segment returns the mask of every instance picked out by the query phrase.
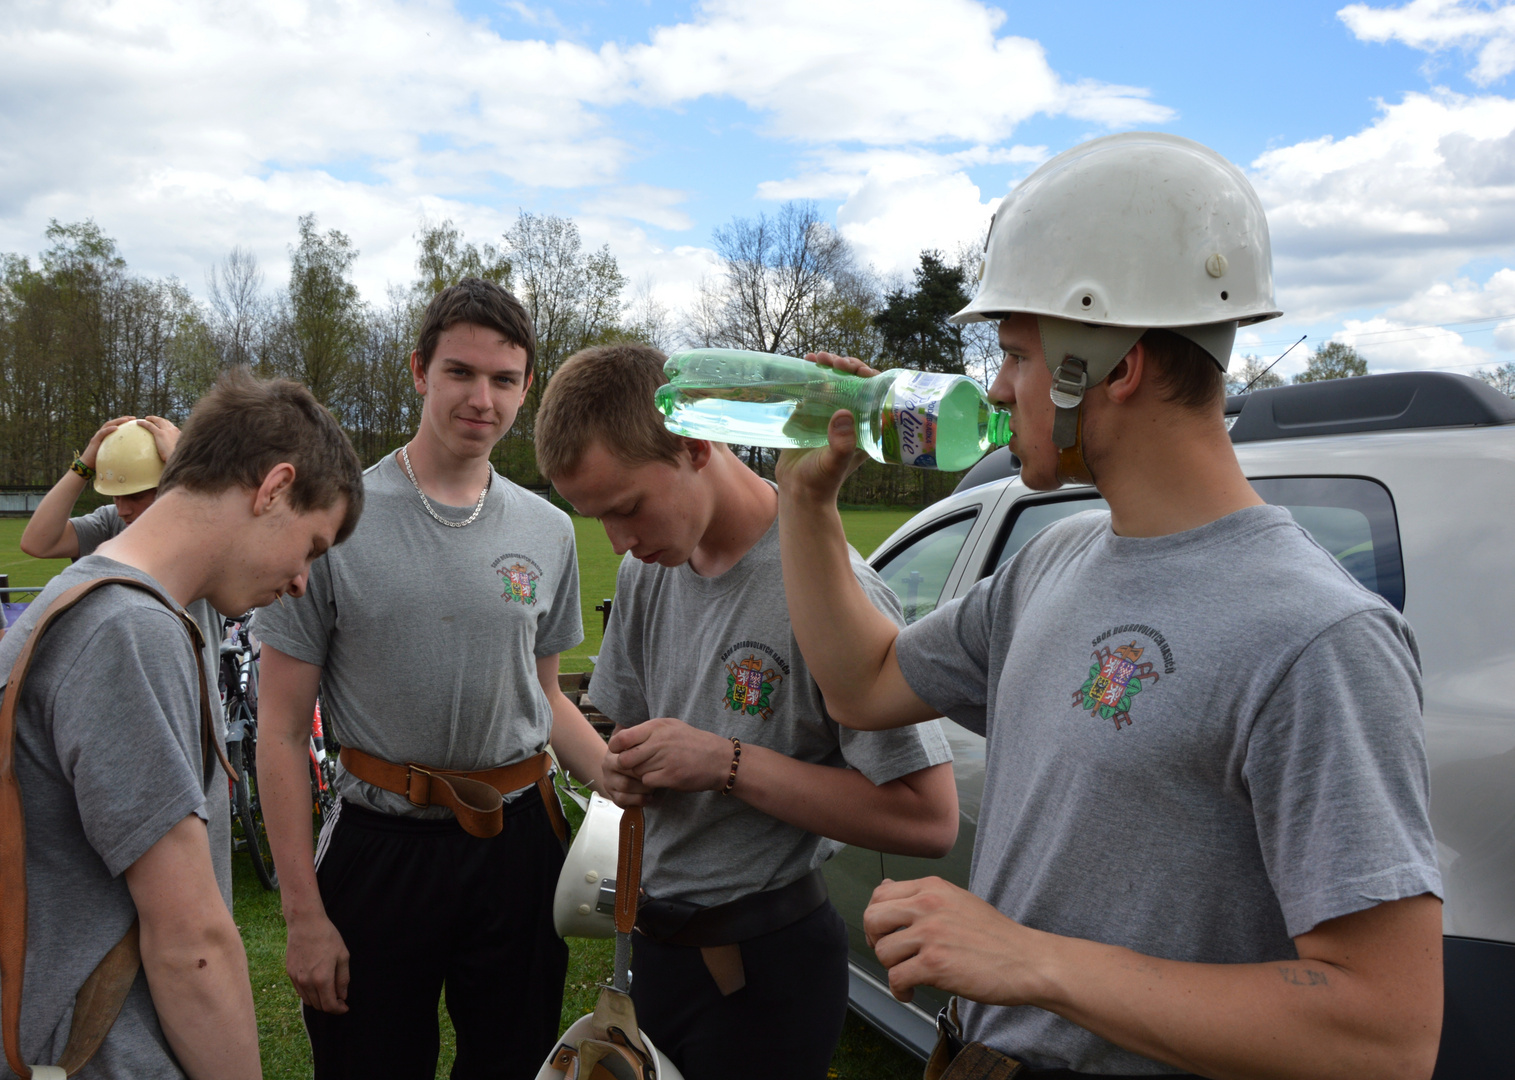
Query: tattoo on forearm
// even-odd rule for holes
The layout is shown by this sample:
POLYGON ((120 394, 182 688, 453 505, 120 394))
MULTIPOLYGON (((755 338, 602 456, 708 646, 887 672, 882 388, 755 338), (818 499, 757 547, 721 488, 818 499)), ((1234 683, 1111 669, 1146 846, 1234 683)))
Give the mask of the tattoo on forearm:
POLYGON ((1283 980, 1288 983, 1299 986, 1315 986, 1330 985, 1325 973, 1309 969, 1284 966, 1279 966, 1278 970, 1283 980))

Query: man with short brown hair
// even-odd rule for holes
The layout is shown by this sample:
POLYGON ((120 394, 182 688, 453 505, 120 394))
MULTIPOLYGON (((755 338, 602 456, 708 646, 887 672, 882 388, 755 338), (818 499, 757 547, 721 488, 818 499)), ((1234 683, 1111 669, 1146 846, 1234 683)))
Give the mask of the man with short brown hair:
MULTIPOLYGON (((205 457, 211 444, 230 439, 225 468, 203 471, 192 484, 167 470, 154 501, 129 528, 54 578, 0 644, 0 672, 7 677, 52 602, 73 587, 103 578, 129 579, 101 585, 57 616, 36 644, 27 678, 17 691, 14 768, 25 817, 25 914, 12 909, 15 879, 7 876, 5 922, 25 926, 27 959, 20 1019, 20 1054, 27 1064, 58 1062, 69 1040, 75 1014, 91 1012, 84 982, 137 921, 142 969, 81 1076, 252 1078, 260 1075, 257 1033, 245 951, 214 874, 205 820, 227 802, 226 783, 212 746, 214 720, 200 709, 213 700, 182 607, 204 599, 220 611, 237 613, 303 592, 311 561, 346 535, 362 508, 359 462, 335 420, 295 383, 257 383, 241 371, 224 375, 190 415, 173 461, 205 457), (312 452, 287 452, 258 424, 243 423, 229 437, 222 430, 226 404, 272 414, 312 452), (253 474, 231 463, 256 463, 253 474)), ((23 985, 3 987, 8 1009, 23 985)))
MULTIPOLYGON (((860 736, 833 723, 796 646, 783 600, 773 487, 745 466, 725 444, 676 436, 665 429, 652 397, 664 378, 662 352, 631 344, 587 349, 564 362, 546 392, 536 429, 539 468, 579 512, 599 519, 622 561, 613 610, 593 676, 593 701, 617 724, 604 769, 609 794, 623 805, 649 805, 631 990, 639 1021, 688 1080, 740 1080, 750 1077, 824 1078, 848 1006, 847 930, 826 894, 820 867, 846 843, 929 858, 946 854, 957 835, 957 804, 947 744, 937 726, 860 736)), ((846 572, 885 620, 902 621, 897 599, 853 551, 846 572)))
POLYGON ((416 436, 363 474, 368 510, 351 542, 315 564, 307 596, 258 617, 261 653, 259 779, 288 931, 287 970, 302 1000, 317 1077, 433 1077, 439 1049, 438 1002, 443 992, 458 1040, 453 1077, 532 1077, 557 1035, 568 948, 554 933, 550 908, 563 855, 561 809, 547 779, 548 743, 576 777, 598 783, 604 743, 558 687, 559 654, 582 641, 574 533, 566 514, 495 473, 488 456, 514 421, 531 382, 535 339, 525 310, 512 295, 492 283, 471 278, 438 294, 429 307, 409 366, 422 403, 416 436), (324 720, 342 748, 336 786, 342 799, 313 853, 307 748, 318 687, 324 720))

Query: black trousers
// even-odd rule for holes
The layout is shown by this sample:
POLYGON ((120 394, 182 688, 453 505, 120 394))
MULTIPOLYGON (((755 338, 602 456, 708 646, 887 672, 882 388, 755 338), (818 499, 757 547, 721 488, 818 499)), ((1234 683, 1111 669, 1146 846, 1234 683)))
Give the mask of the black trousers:
POLYGON ((741 943, 746 986, 724 998, 706 968, 698 948, 660 943, 639 934, 634 935, 631 992, 640 1025, 687 1080, 824 1080, 846 1017, 848 994, 847 934, 845 924, 829 901, 793 925, 741 943))
POLYGON ((438 1002, 443 992, 456 1035, 455 1080, 531 1080, 556 1043, 569 950, 552 928, 552 899, 564 855, 536 788, 506 805, 502 834, 486 840, 470 836, 453 820, 423 821, 380 814, 344 803, 318 865, 317 877, 324 906, 350 952, 349 1011, 339 1016, 304 1007, 317 1080, 433 1080, 439 1052, 438 1002))

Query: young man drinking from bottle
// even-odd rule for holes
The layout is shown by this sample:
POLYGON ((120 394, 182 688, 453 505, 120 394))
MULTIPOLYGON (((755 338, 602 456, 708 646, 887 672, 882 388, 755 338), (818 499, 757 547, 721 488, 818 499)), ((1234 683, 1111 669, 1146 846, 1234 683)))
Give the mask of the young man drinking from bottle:
MULTIPOLYGON (((1242 473, 1224 425, 1224 374, 1238 324, 1275 317, 1266 218, 1244 174, 1211 150, 1171 135, 1135 133, 1097 139, 1051 160, 1007 197, 993 222, 979 295, 957 318, 995 320, 1005 357, 990 398, 1011 408, 1022 481, 1034 490, 1091 481, 1110 506, 1049 525, 987 579, 903 630, 877 614, 852 582, 835 497, 859 457, 852 418, 833 415, 828 448, 785 453, 778 464, 785 591, 801 648, 839 722, 864 730, 900 728, 943 713, 986 736, 985 780, 969 891, 938 879, 882 883, 865 915, 865 930, 902 1001, 924 984, 956 994, 963 1028, 939 1048, 952 1077, 1010 1076, 1007 1057, 1048 1076, 1429 1077, 1436 1061, 1442 1004, 1440 876, 1430 826, 1417 653, 1408 623, 1381 597, 1363 588, 1280 507, 1265 505, 1242 473)), ((858 361, 821 355, 840 369, 868 375, 858 361)))
POLYGON ((288 931, 287 970, 301 998, 317 1077, 432 1078, 439 1050, 438 1003, 444 991, 458 1041, 453 1077, 532 1077, 557 1036, 568 948, 555 933, 550 912, 567 833, 548 775, 547 744, 580 780, 598 782, 604 743, 558 688, 559 653, 582 640, 573 528, 565 514, 494 472, 488 457, 514 421, 531 383, 535 340, 529 316, 516 298, 493 283, 467 278, 436 295, 427 310, 410 364, 422 412, 415 437, 364 472, 366 516, 349 544, 316 562, 304 597, 258 616, 262 651, 259 779, 288 931), (342 802, 313 852, 307 741, 319 686, 324 720, 342 747, 336 784, 342 802))
MULTIPOLYGON (((936 725, 864 736, 836 727, 799 653, 785 608, 777 542, 775 490, 720 443, 670 434, 653 402, 666 357, 645 345, 613 345, 586 350, 565 361, 546 391, 535 429, 539 468, 579 513, 599 519, 622 560, 612 612, 592 680, 594 704, 617 723, 604 766, 607 793, 623 806, 646 805, 647 829, 631 988, 639 1021, 688 1080, 823 1079, 848 1007, 846 926, 827 899, 820 867, 846 843, 932 858, 947 853, 957 834, 957 804, 949 750, 936 725)), ((844 571, 884 621, 902 621, 896 598, 853 551, 844 571)))

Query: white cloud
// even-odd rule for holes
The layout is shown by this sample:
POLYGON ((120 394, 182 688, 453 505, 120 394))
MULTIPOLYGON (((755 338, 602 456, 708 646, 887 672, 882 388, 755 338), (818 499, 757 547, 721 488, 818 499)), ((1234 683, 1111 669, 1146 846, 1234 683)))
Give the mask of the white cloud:
POLYGON ((1036 114, 1065 115, 1111 127, 1159 123, 1172 117, 1170 108, 1151 102, 1143 89, 1089 81, 1067 84, 1051 68, 1039 43, 1025 38, 995 35, 1007 16, 1002 11, 971 0, 828 0, 777 0, 759 5, 740 0, 705 0, 690 22, 655 30, 649 43, 626 49, 624 59, 634 75, 642 100, 671 105, 708 95, 726 95, 770 116, 773 135, 810 142, 859 142, 880 147, 943 140, 994 143, 1009 137, 1018 124, 1036 114))
POLYGON ((1309 321, 1399 301, 1436 280, 1444 280, 1475 257, 1506 256, 1515 245, 1515 101, 1499 96, 1463 96, 1441 90, 1428 94, 1410 93, 1399 103, 1382 105, 1379 117, 1363 131, 1340 140, 1327 137, 1269 151, 1252 163, 1253 180, 1268 211, 1281 304, 1291 316, 1309 321))
POLYGON ((1465 278, 1433 284, 1370 320, 1347 319, 1344 330, 1334 335, 1334 339, 1354 346, 1368 361, 1373 370, 1409 370, 1435 368, 1471 369, 1494 360, 1494 352, 1515 349, 1515 269, 1501 269, 1481 283, 1465 278))
MULTIPOLYGON (((809 148, 812 173, 760 188, 767 198, 788 188, 842 201, 839 223, 869 256, 887 264, 913 258, 919 246, 949 246, 977 232, 987 204, 963 171, 975 165, 1039 161, 1043 148, 1003 147, 1019 123, 1036 114, 1072 117, 1107 128, 1160 122, 1173 115, 1141 89, 1059 77, 1036 41, 1000 34, 1006 16, 978 0, 838 0, 825 4, 788 0, 764 5, 708 0, 681 24, 653 29, 644 43, 593 48, 568 40, 511 40, 441 0, 295 0, 243 5, 182 0, 62 0, 5 6, 0 36, 0 250, 36 251, 47 219, 96 219, 142 273, 176 273, 198 291, 206 269, 235 243, 252 248, 277 282, 298 214, 314 210, 322 227, 343 229, 362 252, 354 271, 367 296, 412 274, 412 235, 421 216, 453 219, 471 239, 495 239, 538 188, 577 193, 584 224, 637 247, 611 247, 624 264, 666 269, 680 283, 704 256, 678 256, 643 229, 679 231, 692 227, 679 192, 627 182, 628 165, 647 151, 610 122, 607 109, 630 105, 665 113, 700 98, 729 97, 757 113, 771 136, 809 148)), ((524 21, 555 28, 552 11, 534 2, 506 5, 524 21)))
POLYGON ((1515 69, 1515 6, 1463 0, 1414 0, 1400 7, 1376 8, 1360 3, 1344 7, 1337 14, 1360 40, 1383 43, 1396 40, 1413 48, 1433 53, 1453 48, 1476 53, 1477 61, 1469 75, 1477 84, 1486 86, 1503 78, 1515 69))

